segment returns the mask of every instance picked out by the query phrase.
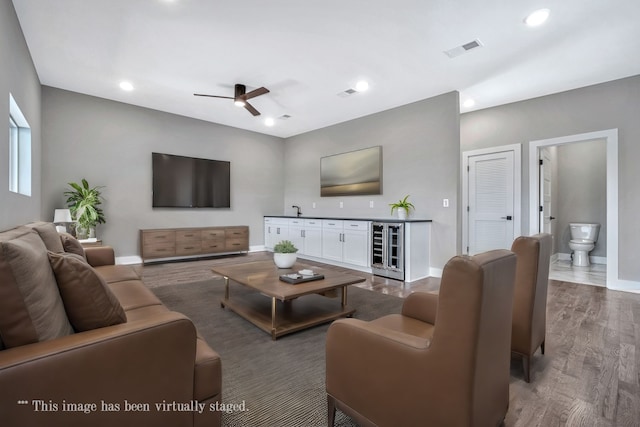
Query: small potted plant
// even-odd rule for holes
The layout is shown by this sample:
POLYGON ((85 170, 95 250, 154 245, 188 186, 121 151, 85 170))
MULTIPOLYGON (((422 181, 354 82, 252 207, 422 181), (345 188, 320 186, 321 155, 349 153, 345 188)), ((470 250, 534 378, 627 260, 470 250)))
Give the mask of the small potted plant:
POLYGON ((393 215, 394 210, 398 210, 397 211, 398 218, 403 220, 407 218, 410 209, 415 209, 413 204, 407 200, 409 196, 409 194, 402 199, 397 202, 389 204, 391 208, 391 214, 393 215))
POLYGON ((276 265, 280 268, 291 268, 295 264, 297 257, 296 253, 298 250, 290 240, 284 240, 274 245, 274 261, 276 265))
POLYGON ((64 192, 64 195, 68 197, 66 202, 71 211, 72 217, 77 223, 76 228, 76 236, 80 239, 90 237, 95 237, 95 229, 96 225, 105 223, 105 219, 104 214, 100 206, 102 202, 101 189, 104 187, 90 187, 86 179, 82 179, 81 184, 75 183, 68 183, 72 190, 64 192))

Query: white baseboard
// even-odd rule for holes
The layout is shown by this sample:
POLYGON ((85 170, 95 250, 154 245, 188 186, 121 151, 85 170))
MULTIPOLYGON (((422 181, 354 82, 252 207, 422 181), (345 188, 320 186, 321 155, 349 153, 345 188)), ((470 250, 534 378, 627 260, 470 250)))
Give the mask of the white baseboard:
POLYGON ((429 277, 432 277, 441 278, 443 273, 443 269, 436 268, 432 267, 430 267, 429 272, 429 277))
POLYGON ((141 264, 143 259, 139 256, 135 255, 136 256, 128 256, 116 257, 116 264, 126 265, 137 264, 141 264))

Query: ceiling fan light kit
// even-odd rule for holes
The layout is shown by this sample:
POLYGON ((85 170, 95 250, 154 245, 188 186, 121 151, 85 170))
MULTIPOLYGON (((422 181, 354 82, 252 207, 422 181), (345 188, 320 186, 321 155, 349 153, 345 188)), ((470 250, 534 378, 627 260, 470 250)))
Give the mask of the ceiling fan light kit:
POLYGON ((253 116, 259 116, 260 112, 247 102, 247 100, 270 92, 269 90, 264 87, 258 88, 246 94, 246 86, 242 84, 235 84, 234 97, 226 96, 215 95, 201 94, 194 94, 194 96, 200 96, 217 98, 232 99, 234 100, 234 104, 239 107, 243 107, 249 111, 253 116))

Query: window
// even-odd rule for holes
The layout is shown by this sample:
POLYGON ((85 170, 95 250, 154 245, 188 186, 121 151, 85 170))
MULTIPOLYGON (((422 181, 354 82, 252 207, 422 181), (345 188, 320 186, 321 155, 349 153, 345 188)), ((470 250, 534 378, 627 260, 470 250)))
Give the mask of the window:
POLYGON ((31 131, 29 125, 14 99, 10 93, 9 137, 9 191, 29 196, 31 195, 31 131))

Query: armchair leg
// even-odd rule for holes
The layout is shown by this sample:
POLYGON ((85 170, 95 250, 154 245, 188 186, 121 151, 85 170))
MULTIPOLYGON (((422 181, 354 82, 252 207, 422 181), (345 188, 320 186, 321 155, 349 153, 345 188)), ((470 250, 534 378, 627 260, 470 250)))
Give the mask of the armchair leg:
POLYGON ((545 351, 545 341, 542 341, 541 345, 540 346, 541 350, 541 354, 544 355, 545 351))
POLYGON ((327 394, 328 414, 328 427, 333 427, 334 425, 336 410, 335 402, 332 396, 328 395, 327 394))
POLYGON ((529 356, 523 356, 522 358, 523 364, 524 378, 527 383, 531 382, 530 381, 530 360, 529 356))

